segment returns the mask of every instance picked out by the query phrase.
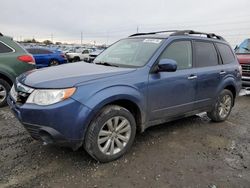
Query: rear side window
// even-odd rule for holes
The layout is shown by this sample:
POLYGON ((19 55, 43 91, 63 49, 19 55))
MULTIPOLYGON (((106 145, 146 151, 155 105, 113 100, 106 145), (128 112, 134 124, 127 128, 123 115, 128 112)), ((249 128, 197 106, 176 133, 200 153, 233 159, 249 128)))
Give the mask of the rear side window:
POLYGON ((13 50, 4 44, 5 43, 0 42, 0 53, 6 53, 13 52, 13 50))
POLYGON ((37 49, 37 54, 51 54, 52 52, 48 50, 44 49, 37 49))
POLYGON ((36 52, 37 54, 36 49, 26 49, 29 53, 34 54, 36 54, 36 52))
POLYGON ((195 54, 196 66, 199 67, 205 67, 218 65, 218 56, 215 48, 213 44, 214 43, 206 42, 195 41, 195 54))
POLYGON ((162 59, 171 59, 176 61, 177 63, 177 68, 178 70, 183 69, 187 69, 192 67, 192 46, 190 41, 176 41, 169 45, 161 55, 159 60, 162 59))
POLYGON ((223 64, 228 64, 234 62, 235 58, 231 49, 228 45, 223 44, 219 43, 216 44, 220 53, 222 58, 223 64))

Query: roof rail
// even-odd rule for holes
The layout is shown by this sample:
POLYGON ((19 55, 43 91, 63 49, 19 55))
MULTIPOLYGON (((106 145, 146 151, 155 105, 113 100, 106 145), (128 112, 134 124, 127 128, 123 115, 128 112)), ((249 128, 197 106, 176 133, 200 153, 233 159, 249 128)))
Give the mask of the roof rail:
POLYGON ((198 31, 188 30, 182 30, 184 31, 179 31, 172 34, 170 36, 186 35, 204 35, 208 38, 213 38, 221 40, 225 40, 224 38, 220 36, 213 33, 197 32, 198 31))
POLYGON ((162 33, 174 32, 174 33, 179 31, 177 30, 167 30, 165 31, 159 31, 155 32, 141 33, 136 33, 129 36, 130 37, 144 35, 150 35, 162 33))
POLYGON ((171 36, 188 35, 204 35, 208 38, 218 39, 219 40, 224 40, 224 41, 226 40, 222 37, 213 33, 209 33, 199 32, 191 30, 167 30, 165 31, 150 32, 146 33, 136 33, 129 36, 130 37, 145 35, 151 35, 155 34, 164 33, 172 32, 173 33, 169 35, 171 36))

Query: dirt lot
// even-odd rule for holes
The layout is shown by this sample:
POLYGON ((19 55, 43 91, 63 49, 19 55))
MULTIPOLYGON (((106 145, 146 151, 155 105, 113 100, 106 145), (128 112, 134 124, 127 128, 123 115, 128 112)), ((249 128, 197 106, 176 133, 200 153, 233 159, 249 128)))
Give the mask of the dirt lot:
POLYGON ((104 164, 100 164, 91 159, 82 149, 75 152, 68 149, 51 146, 44 146, 40 143, 32 140, 24 129, 12 115, 8 108, 0 109, 0 187, 110 187, 213 187, 250 187, 250 126, 249 122, 250 118, 250 96, 239 97, 235 107, 229 119, 223 123, 213 123, 204 115, 191 117, 148 129, 145 133, 138 135, 131 151, 122 158, 114 162, 104 164))

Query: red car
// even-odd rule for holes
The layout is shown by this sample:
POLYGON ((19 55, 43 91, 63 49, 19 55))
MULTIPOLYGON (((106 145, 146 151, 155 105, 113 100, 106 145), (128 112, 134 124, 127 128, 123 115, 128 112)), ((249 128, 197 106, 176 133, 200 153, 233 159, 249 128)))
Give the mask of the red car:
POLYGON ((240 45, 236 47, 235 52, 237 56, 238 60, 242 67, 242 83, 243 87, 250 87, 250 39, 245 39, 240 45))

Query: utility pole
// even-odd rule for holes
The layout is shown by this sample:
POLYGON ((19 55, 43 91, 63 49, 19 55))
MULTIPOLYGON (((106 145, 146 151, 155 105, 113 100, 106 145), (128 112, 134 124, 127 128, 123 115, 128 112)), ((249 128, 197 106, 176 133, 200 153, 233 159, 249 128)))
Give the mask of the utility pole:
POLYGON ((109 31, 107 31, 107 38, 105 46, 107 46, 109 41, 109 31))
POLYGON ((81 44, 82 46, 83 38, 83 32, 81 32, 81 44))
POLYGON ((137 33, 139 33, 139 26, 137 26, 137 33))

